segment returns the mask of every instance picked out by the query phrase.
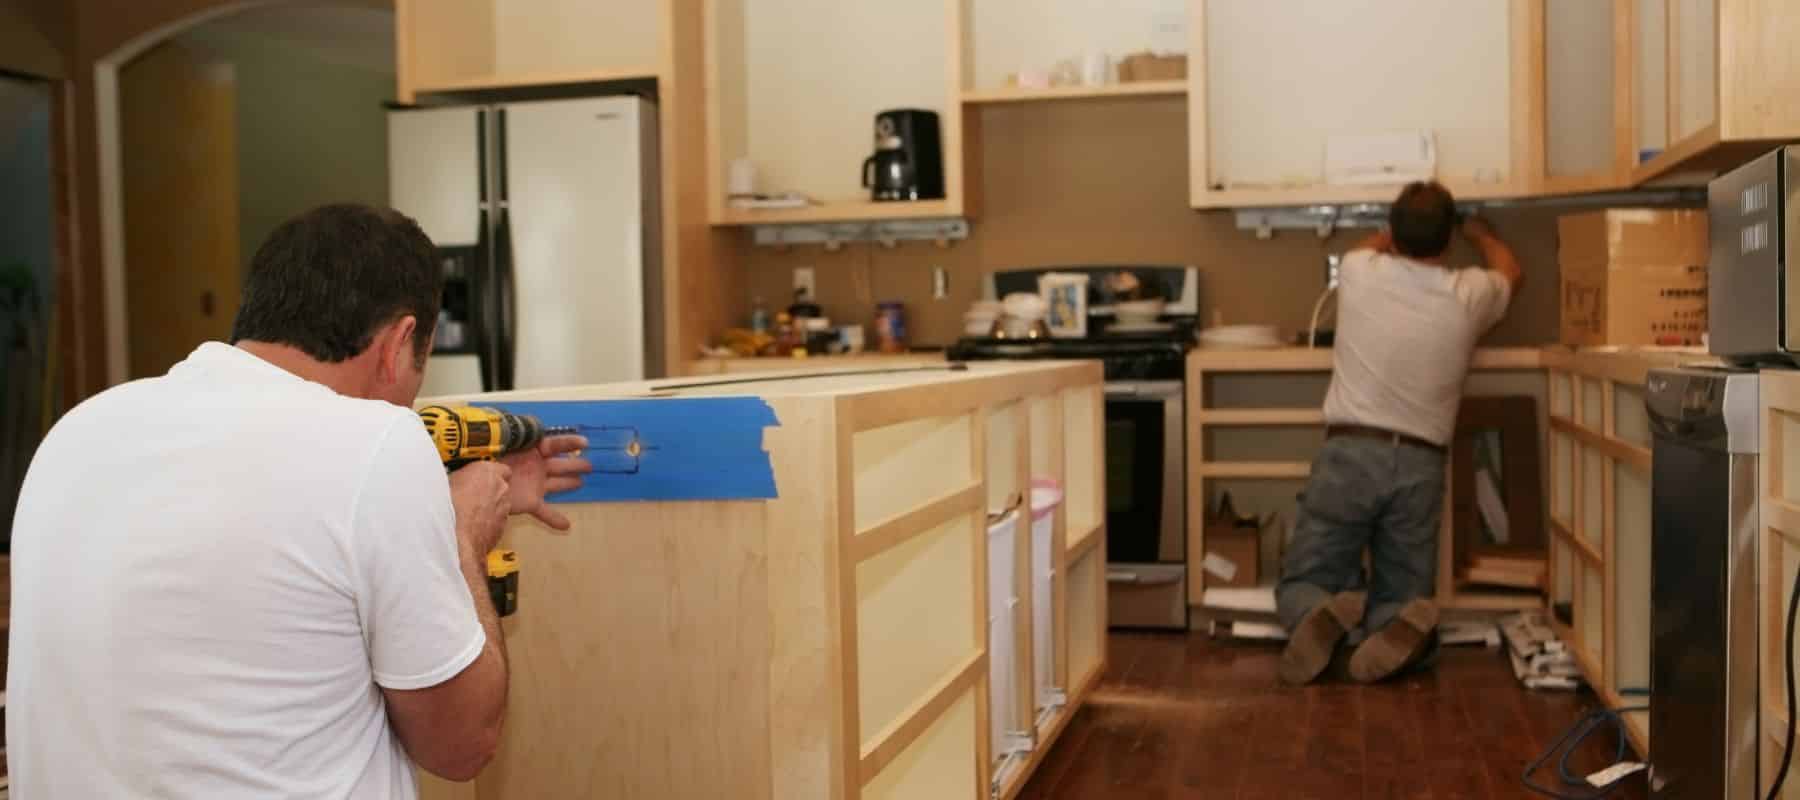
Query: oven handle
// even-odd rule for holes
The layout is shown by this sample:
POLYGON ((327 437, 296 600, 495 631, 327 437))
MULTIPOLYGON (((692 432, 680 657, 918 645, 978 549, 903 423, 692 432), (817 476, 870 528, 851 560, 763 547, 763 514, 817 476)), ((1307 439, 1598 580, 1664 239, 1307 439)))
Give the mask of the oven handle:
POLYGON ((1182 576, 1178 572, 1154 579, 1146 579, 1141 573, 1134 571, 1109 569, 1106 575, 1107 584, 1153 585, 1168 585, 1180 582, 1182 576))
POLYGON ((1111 382, 1104 384, 1104 394, 1106 398, 1129 399, 1143 397, 1158 398, 1181 397, 1184 385, 1179 381, 1147 381, 1145 382, 1111 382))

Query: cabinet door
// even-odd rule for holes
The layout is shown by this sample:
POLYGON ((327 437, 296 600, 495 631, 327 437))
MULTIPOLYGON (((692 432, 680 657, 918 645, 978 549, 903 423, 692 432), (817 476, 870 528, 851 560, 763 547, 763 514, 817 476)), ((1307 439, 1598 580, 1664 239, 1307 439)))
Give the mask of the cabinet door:
POLYGON ((1618 107, 1614 48, 1616 17, 1612 3, 1593 0, 1548 0, 1545 9, 1545 146, 1547 189, 1552 193, 1598 189, 1624 182, 1616 125, 1618 107))
POLYGON ((1635 119, 1633 149, 1634 164, 1640 164, 1652 158, 1670 145, 1668 109, 1669 65, 1668 0, 1630 0, 1633 4, 1629 26, 1632 33, 1633 60, 1632 95, 1635 119))
POLYGON ((1438 178, 1458 188, 1478 183, 1498 184, 1513 177, 1511 116, 1513 8, 1509 0, 1467 0, 1453 4, 1426 0, 1393 0, 1381 3, 1344 3, 1333 0, 1194 0, 1196 53, 1205 85, 1194 101, 1207 130, 1199 133, 1205 191, 1224 193, 1323 188, 1326 144, 1333 135, 1422 130, 1435 134, 1438 178))
POLYGON ((1668 0, 1668 19, 1667 23, 1669 60, 1667 117, 1671 142, 1680 142, 1715 124, 1718 119, 1718 47, 1717 0, 1668 0))

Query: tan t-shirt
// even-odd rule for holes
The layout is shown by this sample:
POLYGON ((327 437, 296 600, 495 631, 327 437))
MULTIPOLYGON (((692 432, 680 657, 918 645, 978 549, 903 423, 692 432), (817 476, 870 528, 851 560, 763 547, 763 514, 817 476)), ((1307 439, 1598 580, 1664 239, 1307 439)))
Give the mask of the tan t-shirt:
POLYGON ((1346 255, 1341 265, 1334 352, 1334 372, 1323 410, 1328 423, 1367 426, 1398 432, 1445 445, 1452 435, 1470 358, 1479 339, 1503 316, 1511 299, 1512 284, 1496 272, 1475 268, 1454 270, 1389 254, 1360 249, 1346 255))

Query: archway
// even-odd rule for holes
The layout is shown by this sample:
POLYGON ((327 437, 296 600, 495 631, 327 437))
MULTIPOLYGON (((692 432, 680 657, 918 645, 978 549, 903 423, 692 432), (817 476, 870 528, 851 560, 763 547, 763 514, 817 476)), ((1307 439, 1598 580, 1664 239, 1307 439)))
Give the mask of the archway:
MULTIPOLYGON (((143 374, 133 375, 133 358, 143 358, 142 348, 133 348, 133 329, 143 330, 144 307, 157 308, 155 301, 136 301, 139 324, 134 325, 133 260, 131 241, 144 242, 146 225, 131 223, 132 194, 126 188, 131 165, 126 162, 126 140, 122 76, 130 65, 144 62, 146 55, 193 37, 196 33, 240 20, 295 9, 379 8, 391 12, 391 0, 223 0, 214 5, 134 37, 94 63, 95 130, 98 155, 96 171, 100 228, 102 309, 105 321, 105 372, 108 384, 118 384, 143 374)), ((224 316, 234 307, 235 283, 222 289, 233 294, 222 303, 214 292, 196 290, 182 296, 180 310, 191 313, 204 306, 208 314, 224 316)), ((196 326, 189 323, 176 337, 191 335, 196 326)), ((236 251, 237 240, 219 246, 236 251)), ((215 317, 207 330, 215 331, 220 321, 215 317)), ((231 261, 238 262, 239 256, 233 251, 231 261)), ((228 316, 222 322, 228 331, 228 316)), ((139 223, 147 222, 139 212, 139 223)), ((141 195, 136 201, 144 208, 141 195)))

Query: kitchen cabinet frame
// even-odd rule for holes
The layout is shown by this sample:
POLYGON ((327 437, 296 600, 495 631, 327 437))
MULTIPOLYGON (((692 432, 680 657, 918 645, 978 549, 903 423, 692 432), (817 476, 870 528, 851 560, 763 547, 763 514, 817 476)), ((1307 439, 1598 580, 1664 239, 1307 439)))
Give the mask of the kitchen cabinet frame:
MULTIPOLYGON (((1787 729, 1785 629, 1789 595, 1796 571, 1800 569, 1800 469, 1795 463, 1800 456, 1800 372, 1785 370, 1765 370, 1760 373, 1761 450, 1758 557, 1760 574, 1758 610, 1759 652, 1759 787, 1769 787, 1786 742, 1787 729)), ((1790 772, 1782 797, 1800 798, 1800 789, 1790 772)))
MULTIPOLYGON (((1508 91, 1510 162, 1504 182, 1480 183, 1452 180, 1444 183, 1461 200, 1497 199, 1530 195, 1544 190, 1545 136, 1544 69, 1545 0, 1508 0, 1508 91)), ((1189 0, 1189 35, 1188 70, 1190 203, 1195 209, 1320 204, 1383 203, 1391 201, 1398 187, 1391 185, 1361 186, 1336 186, 1323 183, 1291 188, 1214 188, 1210 125, 1207 0, 1189 0)))
POLYGON ((1800 20, 1780 0, 1713 0, 1712 122, 1685 137, 1680 135, 1681 102, 1679 90, 1683 41, 1677 8, 1680 0, 1660 0, 1667 19, 1664 36, 1665 145, 1657 156, 1639 164, 1641 119, 1636 86, 1639 6, 1631 0, 1614 0, 1620 40, 1631 43, 1616 52, 1620 67, 1618 144, 1621 183, 1632 186, 1690 171, 1718 172, 1740 165, 1787 141, 1800 139, 1800 110, 1791 100, 1800 90, 1800 60, 1791 44, 1800 36, 1800 20))
MULTIPOLYGON (((1649 583, 1651 442, 1647 412, 1642 411, 1644 385, 1650 369, 1710 361, 1703 352, 1684 348, 1608 349, 1582 350, 1550 346, 1542 354, 1551 379, 1551 531, 1550 586, 1552 603, 1570 603, 1570 624, 1553 617, 1553 628, 1570 648, 1588 684, 1611 709, 1647 706, 1649 697, 1627 697, 1627 690, 1648 689, 1650 668, 1649 583), (1599 460, 1600 487, 1591 487, 1585 466, 1589 457, 1599 460), (1600 621, 1598 636, 1589 636, 1582 621, 1596 612, 1600 621), (1620 476, 1630 476, 1634 487, 1630 493, 1621 489, 1620 476), (1598 576, 1599 594, 1594 597, 1588 576, 1598 576), (1640 503, 1638 513, 1623 515, 1630 503, 1640 503), (1598 519, 1599 530, 1588 531, 1589 519, 1598 519)), ((1648 711, 1624 714, 1628 738, 1638 753, 1648 755, 1651 737, 1648 711)))
MULTIPOLYGON (((724 151, 735 130, 727 130, 730 125, 747 126, 748 106, 757 101, 723 63, 730 57, 746 53, 749 48, 738 40, 749 35, 732 6, 745 7, 756 0, 699 0, 706 81, 705 125, 708 220, 716 227, 962 217, 975 217, 979 203, 968 189, 967 174, 979 175, 979 169, 968 169, 969 159, 963 143, 971 134, 960 99, 961 51, 961 17, 958 0, 902 4, 883 8, 904 8, 910 13, 943 14, 949 36, 943 69, 942 100, 937 109, 944 174, 944 199, 880 202, 864 199, 821 198, 821 204, 789 209, 744 209, 730 207, 726 198, 728 154, 724 151), (743 97, 731 94, 741 88, 743 97)), ((806 187, 772 187, 784 190, 806 191, 806 187)), ((796 21, 800 26, 817 22, 796 21)))
MULTIPOLYGON (((495 760, 471 785, 424 779, 426 798, 730 796, 752 800, 849 800, 910 797, 1013 798, 1098 683, 1105 670, 1105 527, 1069 513, 1103 502, 1102 375, 1098 363, 1044 362, 889 371, 814 370, 712 386, 706 379, 421 400, 426 403, 760 396, 780 421, 763 433, 781 496, 770 501, 565 504, 575 529, 567 536, 551 536, 514 521, 505 537, 521 563, 520 609, 501 623, 512 661, 509 731, 495 760), (1055 523, 1052 582, 1058 645, 1053 669, 1067 701, 1040 716, 1029 701, 1016 723, 1031 730, 1031 749, 995 775, 989 747, 987 512, 1028 489, 1030 476, 1048 471, 1063 483, 1066 499, 1055 523)), ((1033 687, 1029 570, 1015 570, 1015 684, 1027 698, 1033 687)))
MULTIPOLYGON (((1303 480, 1310 475, 1311 460, 1260 462, 1208 457, 1207 432, 1211 429, 1325 428, 1324 412, 1315 404, 1286 408, 1217 408, 1209 398, 1209 378, 1252 375, 1311 375, 1328 379, 1332 369, 1332 350, 1292 348, 1276 350, 1195 350, 1188 356, 1186 382, 1188 484, 1187 489, 1187 551, 1189 606, 1199 612, 1192 617, 1198 622, 1241 614, 1231 609, 1210 607, 1207 598, 1204 531, 1209 499, 1208 482, 1227 480, 1303 480)), ((1468 590, 1457 586, 1449 485, 1446 481, 1445 513, 1440 525, 1435 601, 1446 610, 1477 612, 1509 611, 1543 607, 1542 595, 1468 590)), ((1541 373, 1542 361, 1539 349, 1478 350, 1470 373, 1541 373)))

